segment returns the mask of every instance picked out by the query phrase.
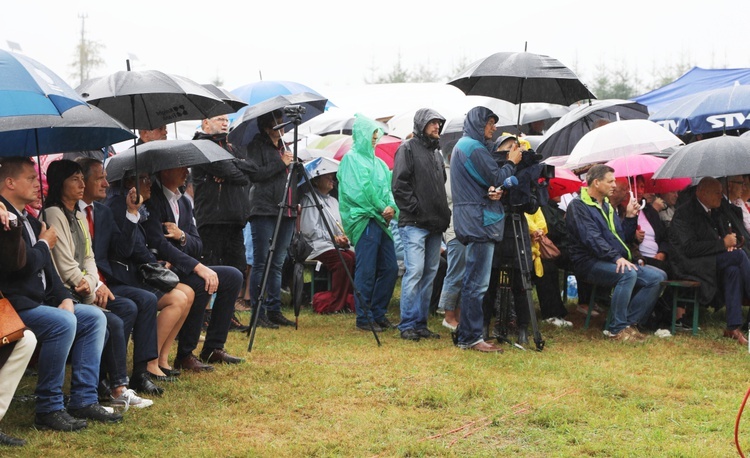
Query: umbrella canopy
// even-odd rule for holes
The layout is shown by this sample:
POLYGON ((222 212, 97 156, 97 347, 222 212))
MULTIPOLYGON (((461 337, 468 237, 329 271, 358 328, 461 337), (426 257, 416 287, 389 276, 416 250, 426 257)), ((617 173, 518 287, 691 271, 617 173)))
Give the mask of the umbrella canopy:
POLYGON ((548 189, 549 198, 552 198, 575 192, 578 192, 583 184, 580 178, 571 171, 561 167, 555 167, 555 177, 549 180, 548 189))
MULTIPOLYGON (((220 99, 231 108, 235 111, 239 110, 249 105, 237 96, 228 91, 213 84, 203 84, 201 85, 215 96, 220 99)), ((216 116, 223 114, 227 113, 218 113, 216 116)))
POLYGON ((299 149, 298 154, 298 159, 304 162, 310 161, 317 158, 323 157, 332 159, 335 153, 321 149, 307 147, 299 149))
MULTIPOLYGON (((186 167, 220 161, 235 159, 232 155, 217 144, 210 140, 158 140, 139 145, 137 150, 138 172, 144 171, 150 174, 163 170, 174 168, 186 167)), ((114 181, 120 180, 125 176, 126 172, 135 170, 135 149, 131 148, 113 156, 106 161, 105 166, 109 180, 114 181)))
MULTIPOLYGON (((302 123, 308 121, 314 117, 324 112, 327 100, 321 96, 310 93, 298 93, 300 94, 283 95, 277 96, 251 106, 247 107, 241 117, 235 119, 230 126, 230 132, 227 139, 233 144, 240 147, 249 144, 257 133, 259 132, 256 119, 260 116, 283 108, 290 105, 299 105, 304 107, 304 113, 300 113, 300 119, 302 123)), ((294 126, 287 126, 291 130, 294 126)))
POLYGON ((75 91, 56 74, 40 63, 23 55, 0 50, 0 101, 0 118, 10 116, 41 115, 59 115, 76 106, 87 104, 75 91))
POLYGON ((336 173, 339 167, 340 161, 333 159, 325 157, 319 157, 305 164, 305 168, 310 176, 313 178, 319 176, 331 173, 336 173))
POLYGON ((591 131, 584 135, 574 148, 564 165, 569 168, 575 168, 594 163, 603 162, 625 156, 638 154, 659 153, 668 148, 683 144, 680 139, 652 121, 641 119, 633 119, 613 122, 591 131))
POLYGON ((700 134, 719 132, 736 129, 745 129, 750 128, 750 85, 736 85, 717 89, 699 92, 676 100, 667 104, 651 115, 649 119, 661 125, 677 135, 682 135, 687 133, 700 134))
POLYGON ((673 153, 653 175, 655 179, 680 177, 685 178, 719 177, 750 174, 750 139, 739 137, 723 135, 723 136, 702 140, 683 146, 673 153))
POLYGON ((605 99, 603 100, 592 100, 572 109, 553 124, 545 133, 536 151, 544 157, 569 155, 580 139, 586 134, 591 131, 599 120, 613 121, 633 119, 648 119, 648 110, 646 106, 629 100, 617 99, 605 99))
MULTIPOLYGON (((375 146, 375 155, 384 161, 391 171, 394 165, 396 151, 403 141, 400 138, 389 135, 383 135, 375 146)), ((340 161, 345 154, 351 149, 353 141, 351 136, 346 135, 332 142, 323 148, 328 151, 334 152, 333 158, 340 161)))
MULTIPOLYGON (((236 96, 241 100, 245 102, 249 107, 277 96, 284 95, 288 95, 304 93, 313 94, 322 98, 324 97, 313 89, 303 84, 297 82, 280 80, 262 80, 241 86, 231 91, 236 96)), ((245 108, 239 110, 236 114, 230 117, 230 122, 244 114, 245 108)))
POLYGON ((102 77, 88 80, 75 89, 89 103, 98 107, 130 128, 150 130, 181 120, 198 120, 233 112, 233 110, 219 98, 194 81, 175 75, 170 75, 154 70, 122 71, 102 77))
MULTIPOLYGON (((447 83, 457 87, 468 95, 481 95, 493 97, 517 104, 532 102, 542 102, 565 105, 584 99, 596 98, 578 78, 574 72, 552 57, 525 52, 499 52, 474 62, 447 83)), ((518 122, 520 125, 520 112, 518 122)))
POLYGON ((660 179, 654 179, 653 176, 655 172, 667 159, 650 155, 635 155, 622 157, 606 162, 606 164, 615 170, 614 175, 617 178, 626 178, 638 176, 643 176, 644 180, 646 193, 661 193, 673 191, 679 191, 691 184, 692 180, 688 178, 660 179))
MULTIPOLYGON (((0 117, 0 156, 29 156, 62 152, 71 152, 98 149, 123 141, 136 138, 125 126, 97 108, 84 103, 67 110, 61 115, 33 115, 0 117)), ((3 99, 0 94, 0 106, 3 99)))

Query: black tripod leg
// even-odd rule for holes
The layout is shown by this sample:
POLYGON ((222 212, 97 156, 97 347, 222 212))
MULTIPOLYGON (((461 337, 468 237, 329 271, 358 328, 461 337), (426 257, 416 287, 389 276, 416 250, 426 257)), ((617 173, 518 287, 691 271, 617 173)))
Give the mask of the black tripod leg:
POLYGON ((514 236, 516 245, 516 251, 521 272, 521 278, 529 309, 529 315, 534 337, 533 337, 537 351, 542 351, 544 347, 545 343, 539 330, 532 294, 531 269, 526 254, 529 249, 523 239, 523 226, 521 222, 521 216, 517 211, 512 212, 514 236))

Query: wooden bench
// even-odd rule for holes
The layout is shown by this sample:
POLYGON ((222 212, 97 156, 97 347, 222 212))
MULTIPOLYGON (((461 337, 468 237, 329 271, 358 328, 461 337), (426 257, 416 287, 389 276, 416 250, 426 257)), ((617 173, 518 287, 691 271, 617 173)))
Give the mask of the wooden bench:
POLYGON ((698 335, 699 306, 698 295, 700 282, 687 280, 669 280, 661 282, 661 285, 666 288, 672 288, 673 294, 671 332, 674 336, 676 329, 676 320, 678 304, 693 305, 693 314, 692 335, 698 335))
POLYGON ((327 291, 331 289, 331 273, 321 264, 319 270, 317 267, 319 261, 313 260, 306 260, 304 264, 306 270, 309 269, 310 275, 310 300, 312 300, 316 291, 316 282, 325 282, 327 291))

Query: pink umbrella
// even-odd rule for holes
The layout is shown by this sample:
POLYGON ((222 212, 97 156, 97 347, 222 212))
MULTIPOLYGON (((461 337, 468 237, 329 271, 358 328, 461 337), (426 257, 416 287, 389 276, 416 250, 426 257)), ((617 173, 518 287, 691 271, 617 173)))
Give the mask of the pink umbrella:
POLYGON ((657 156, 646 155, 624 156, 605 163, 615 170, 614 174, 616 178, 621 178, 632 177, 642 175, 645 181, 645 193, 661 193, 673 191, 680 191, 690 185, 692 181, 690 178, 656 179, 651 179, 654 173, 666 160, 657 156))
MULTIPOLYGON (((375 155, 384 161, 391 171, 394 164, 395 154, 402 141, 399 137, 384 135, 376 145, 375 150, 375 155)), ((350 135, 339 139, 322 148, 328 151, 334 152, 334 159, 339 160, 351 149, 352 143, 352 139, 350 135)))

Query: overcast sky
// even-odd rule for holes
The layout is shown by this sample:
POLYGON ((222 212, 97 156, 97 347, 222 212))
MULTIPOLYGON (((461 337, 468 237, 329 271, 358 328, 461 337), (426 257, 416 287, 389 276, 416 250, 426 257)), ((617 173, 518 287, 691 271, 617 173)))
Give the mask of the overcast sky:
POLYGON ((155 69, 185 76, 204 84, 219 77, 228 90, 262 79, 299 81, 325 94, 324 88, 358 85, 390 71, 400 56, 406 70, 425 66, 442 75, 453 75, 458 65, 502 51, 522 51, 526 41, 530 52, 552 56, 574 70, 589 85, 601 64, 637 71, 641 80, 651 80, 652 69, 687 62, 706 68, 750 67, 747 38, 750 3, 741 0, 704 2, 641 0, 622 2, 543 0, 520 2, 484 0, 436 1, 382 0, 370 3, 351 0, 224 1, 198 2, 159 0, 136 0, 117 2, 109 0, 27 0, 6 5, 0 15, 0 48, 9 49, 8 40, 20 45, 24 53, 48 66, 75 87, 71 65, 81 29, 79 14, 86 14, 86 39, 101 43, 105 65, 97 70, 97 76, 125 69, 127 56, 137 56, 132 69, 155 69))

